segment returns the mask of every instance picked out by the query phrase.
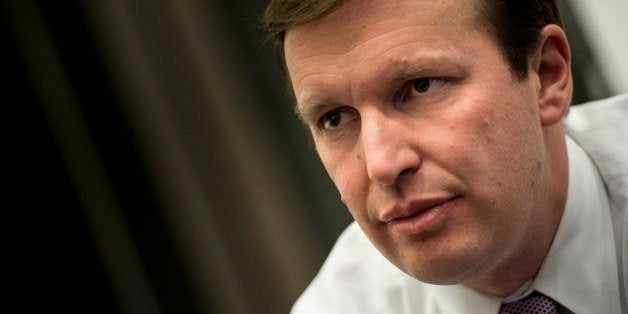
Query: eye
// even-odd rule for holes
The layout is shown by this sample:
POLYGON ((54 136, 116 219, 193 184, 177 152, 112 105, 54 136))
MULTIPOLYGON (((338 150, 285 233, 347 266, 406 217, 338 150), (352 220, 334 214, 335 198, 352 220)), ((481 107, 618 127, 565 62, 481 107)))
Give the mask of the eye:
POLYGON ((446 83, 446 79, 436 78, 420 78, 408 82, 408 87, 406 88, 406 92, 404 96, 404 100, 405 100, 422 96, 427 95, 439 89, 446 83))
POLYGON ((318 124, 321 129, 329 131, 337 128, 343 125, 353 119, 353 114, 339 109, 335 109, 328 112, 322 116, 318 124))

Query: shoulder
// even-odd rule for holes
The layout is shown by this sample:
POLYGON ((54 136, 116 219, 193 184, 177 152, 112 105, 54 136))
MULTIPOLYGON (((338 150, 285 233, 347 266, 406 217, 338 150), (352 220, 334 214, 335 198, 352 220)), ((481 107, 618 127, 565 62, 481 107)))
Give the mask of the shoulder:
POLYGON ((372 313, 389 312, 392 299, 401 296, 401 287, 408 276, 396 268, 381 255, 364 234, 354 221, 340 236, 318 274, 293 307, 292 313, 372 313))
POLYGON ((597 168, 603 180, 609 199, 618 263, 623 270, 623 285, 624 293, 621 297, 624 303, 628 298, 628 252, 625 248, 628 243, 628 94, 627 94, 572 107, 565 121, 566 131, 587 153, 597 168))
POLYGON ((599 168, 606 182, 611 181, 619 177, 628 177, 628 93, 610 98, 573 106, 564 121, 567 132, 590 156, 599 168))
POLYGON ((625 120, 628 116, 628 93, 605 99, 593 101, 571 107, 569 113, 565 119, 565 124, 572 130, 577 132, 609 129, 609 126, 622 127, 624 131, 626 126, 625 120))

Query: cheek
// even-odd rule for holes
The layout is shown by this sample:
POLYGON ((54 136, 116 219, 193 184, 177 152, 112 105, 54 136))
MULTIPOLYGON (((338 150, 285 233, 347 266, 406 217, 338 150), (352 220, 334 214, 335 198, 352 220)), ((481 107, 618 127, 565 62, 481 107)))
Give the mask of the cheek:
POLYGON ((525 103, 515 100, 511 102, 505 101, 498 105, 502 108, 506 106, 511 106, 512 110, 497 110, 490 108, 484 111, 482 116, 468 122, 467 126, 459 125, 470 131, 466 142, 459 141, 460 145, 464 145, 466 149, 466 154, 458 157, 463 169, 466 182, 473 186, 485 203, 489 203, 492 209, 510 209, 517 208, 523 210, 529 207, 529 201, 535 197, 535 182, 538 178, 539 165, 543 154, 541 129, 539 120, 532 110, 524 107, 525 103))
POLYGON ((438 123, 440 126, 435 130, 433 135, 429 136, 424 139, 425 146, 432 148, 423 151, 425 160, 433 160, 447 171, 458 177, 476 169, 489 163, 486 148, 496 144, 496 137, 491 120, 486 112, 480 111, 478 107, 471 103, 465 103, 458 106, 447 114, 445 119, 438 123))
POLYGON ((331 149, 324 145, 316 144, 317 151, 326 170, 332 181, 341 195, 342 201, 348 206, 351 211, 353 207, 358 207, 363 201, 365 174, 366 173, 363 158, 358 154, 356 154, 349 150, 345 150, 331 149))
POLYGON ((433 156, 444 168, 460 179, 486 203, 500 202, 500 197, 510 195, 525 187, 523 180, 529 181, 533 175, 534 168, 538 167, 540 135, 540 128, 534 125, 539 122, 532 109, 522 107, 526 104, 506 95, 502 98, 488 94, 476 95, 461 103, 448 116, 443 144, 447 153, 433 156), (512 110, 506 110, 509 106, 512 110))

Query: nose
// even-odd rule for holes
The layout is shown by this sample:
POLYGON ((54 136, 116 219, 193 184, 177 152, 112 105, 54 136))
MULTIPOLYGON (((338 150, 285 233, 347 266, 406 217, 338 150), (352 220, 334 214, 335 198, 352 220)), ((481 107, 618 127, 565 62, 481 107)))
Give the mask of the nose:
POLYGON ((381 113, 372 113, 368 115, 362 114, 361 142, 368 175, 371 180, 385 186, 390 186, 401 183, 400 181, 409 176, 419 169, 421 163, 421 159, 418 148, 415 144, 419 133, 401 119, 387 116, 381 113))

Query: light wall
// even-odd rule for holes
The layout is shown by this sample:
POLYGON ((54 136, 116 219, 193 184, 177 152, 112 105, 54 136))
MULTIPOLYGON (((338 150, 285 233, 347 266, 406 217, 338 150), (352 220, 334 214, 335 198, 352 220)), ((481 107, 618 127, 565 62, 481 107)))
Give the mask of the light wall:
POLYGON ((628 93, 628 1, 622 0, 604 0, 600 1, 580 0, 569 0, 568 2, 571 6, 576 19, 581 23, 581 27, 584 37, 592 48, 592 52, 601 72, 605 79, 612 94, 624 93, 628 93))

